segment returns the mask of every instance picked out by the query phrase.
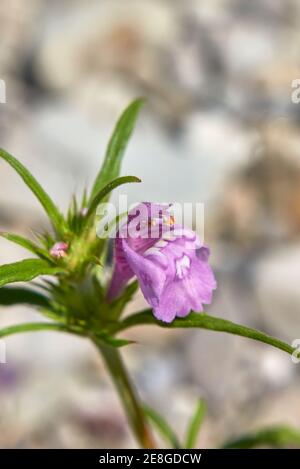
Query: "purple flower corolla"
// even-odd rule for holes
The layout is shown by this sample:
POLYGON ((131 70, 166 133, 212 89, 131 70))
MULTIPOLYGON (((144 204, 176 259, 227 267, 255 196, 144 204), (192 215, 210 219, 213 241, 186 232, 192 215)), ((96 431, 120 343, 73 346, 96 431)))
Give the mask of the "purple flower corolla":
POLYGON ((127 283, 132 277, 137 276, 143 295, 153 309, 156 318, 169 323, 177 317, 186 317, 191 310, 203 311, 203 304, 211 303, 213 290, 217 287, 213 272, 208 263, 209 249, 201 244, 199 239, 195 232, 174 223, 174 218, 169 214, 169 205, 162 205, 146 203, 139 205, 129 212, 127 221, 118 231, 115 242, 115 263, 114 270, 107 297, 111 300, 119 296, 127 283))

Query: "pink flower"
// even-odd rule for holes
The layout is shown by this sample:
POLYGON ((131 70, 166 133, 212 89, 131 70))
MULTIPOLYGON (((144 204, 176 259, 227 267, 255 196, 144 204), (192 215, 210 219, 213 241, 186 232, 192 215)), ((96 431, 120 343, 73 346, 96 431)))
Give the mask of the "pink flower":
POLYGON ((58 242, 54 244, 50 250, 50 254, 55 258, 62 258, 66 256, 67 254, 68 247, 69 247, 67 243, 63 242, 58 242))
POLYGON ((118 232, 115 242, 115 263, 114 270, 108 293, 108 298, 113 299, 120 295, 126 284, 133 276, 137 277, 142 291, 145 298, 152 307, 156 318, 169 323, 177 317, 186 317, 191 310, 203 311, 203 304, 211 303, 213 290, 217 287, 213 272, 208 263, 209 249, 201 244, 196 233, 179 225, 174 224, 174 220, 169 213, 169 206, 147 203, 139 205, 129 213, 128 219, 118 232))

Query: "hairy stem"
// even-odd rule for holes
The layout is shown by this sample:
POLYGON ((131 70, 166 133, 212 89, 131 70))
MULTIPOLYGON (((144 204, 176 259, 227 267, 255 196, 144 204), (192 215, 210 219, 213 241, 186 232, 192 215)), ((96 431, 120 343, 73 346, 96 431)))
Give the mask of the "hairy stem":
POLYGON ((101 354, 122 402, 128 421, 135 436, 142 448, 155 448, 155 444, 147 424, 145 415, 142 406, 136 393, 133 385, 128 375, 120 354, 117 349, 106 345, 95 342, 101 354))

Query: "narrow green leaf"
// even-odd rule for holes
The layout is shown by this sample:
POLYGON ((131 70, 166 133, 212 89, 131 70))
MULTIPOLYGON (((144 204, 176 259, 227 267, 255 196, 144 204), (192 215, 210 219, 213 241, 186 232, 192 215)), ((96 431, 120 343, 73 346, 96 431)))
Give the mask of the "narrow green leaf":
POLYGON ((100 171, 95 181, 91 194, 91 199, 92 201, 95 197, 104 186, 119 176, 122 159, 128 142, 131 136, 139 111, 145 101, 142 99, 137 99, 130 104, 125 110, 119 119, 117 123, 108 145, 104 161, 100 171))
POLYGON ((168 328, 200 328, 214 331, 223 332, 245 337, 271 345, 292 355, 294 351, 294 349, 286 343, 278 339, 268 335, 262 332, 249 327, 240 325, 227 320, 211 316, 204 313, 191 313, 185 318, 177 318, 171 323, 165 323, 154 318, 151 308, 130 316, 123 321, 118 327, 117 331, 123 330, 138 325, 151 325, 155 324, 161 327, 168 328))
POLYGON ((31 322, 33 323, 26 323, 9 326, 0 330, 0 338, 6 337, 12 335, 27 332, 49 331, 53 331, 70 332, 69 328, 63 324, 55 323, 49 323, 45 322, 37 323, 31 322))
POLYGON ((137 280, 136 280, 127 285, 127 286, 121 296, 115 301, 120 302, 121 302, 122 306, 122 310, 126 304, 131 301, 133 297, 137 291, 139 287, 139 284, 137 280))
POLYGON ((48 215, 56 231, 60 234, 65 228, 65 223, 63 217, 56 206, 52 200, 33 176, 17 159, 4 150, 0 148, 0 158, 4 159, 21 177, 25 183, 30 189, 40 202, 43 207, 48 215))
POLYGON ((138 178, 134 176, 124 176, 113 180, 100 190, 93 199, 90 204, 85 220, 87 222, 89 219, 95 212, 100 202, 106 200, 106 196, 113 190, 121 185, 129 183, 138 183, 142 181, 138 178))
POLYGON ((30 289, 18 287, 2 287, 0 290, 0 305, 7 306, 19 304, 24 304, 34 306, 45 307, 49 307, 49 299, 45 296, 40 293, 30 289))
POLYGON ((43 249, 36 245, 30 240, 22 236, 16 234, 5 232, 0 232, 0 236, 12 242, 21 246, 31 252, 41 257, 48 259, 50 258, 46 250, 43 249))
POLYGON ((173 430, 165 419, 157 412, 149 406, 144 405, 144 411, 149 420, 156 428, 161 435, 165 440, 166 442, 170 444, 171 448, 178 449, 182 448, 177 437, 173 430))
POLYGON ((54 275, 58 273, 62 273, 65 271, 60 267, 50 266, 48 262, 40 259, 26 259, 24 260, 13 263, 0 266, 0 287, 6 284, 16 282, 24 282, 29 281, 40 275, 54 275))
POLYGON ((81 200, 81 209, 85 209, 87 207, 88 203, 88 195, 87 188, 84 188, 81 200))
POLYGON ((295 446, 300 447, 300 431, 286 426, 277 426, 263 429, 257 432, 244 435, 236 439, 230 441, 226 443, 221 447, 224 449, 247 449, 264 446, 270 446, 276 448, 295 446))
POLYGON ((133 344, 136 342, 134 341, 124 339, 120 339, 104 334, 98 334, 97 336, 97 340, 98 342, 102 342, 105 344, 115 348, 118 348, 133 344))
POLYGON ((191 419, 188 427, 185 445, 184 447, 187 449, 192 449, 196 447, 198 435, 200 431, 203 420, 206 410, 206 406, 204 401, 200 399, 199 399, 197 403, 196 409, 191 419))

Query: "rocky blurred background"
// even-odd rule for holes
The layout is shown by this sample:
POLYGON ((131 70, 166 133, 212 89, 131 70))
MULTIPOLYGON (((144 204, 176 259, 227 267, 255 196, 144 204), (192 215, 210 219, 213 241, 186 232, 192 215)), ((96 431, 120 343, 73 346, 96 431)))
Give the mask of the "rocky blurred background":
MULTIPOLYGON (((143 179, 143 186, 127 188, 131 200, 205 202, 205 237, 213 252, 212 260, 219 285, 210 313, 265 330, 290 342, 300 336, 300 106, 291 101, 291 81, 300 77, 300 2, 295 0, 102 0, 85 2, 81 0, 2 0, 0 4, 0 78, 6 82, 6 104, 0 104, 0 144, 27 165, 59 203, 65 208, 71 194, 90 184, 101 162, 109 134, 120 111, 136 96, 146 96, 148 100, 125 158, 122 174, 135 174, 143 179)), ((207 400, 208 411, 199 441, 201 447, 216 447, 229 438, 267 425, 282 423, 300 426, 300 368, 281 352, 247 340, 204 331, 171 332, 135 329, 129 335, 139 342, 123 351, 144 400, 161 411, 182 435, 199 396, 207 400)), ((84 341, 61 334, 38 333, 7 339, 7 364, 0 365, 0 447, 53 447, 64 448, 131 447, 135 444, 128 430, 118 401, 95 350, 84 341)), ((30 193, 8 166, 0 163, 0 228, 27 235, 45 225, 43 214, 30 193)), ((35 313, 23 307, 10 309, 0 308, 0 324, 35 319, 35 313)), ((15 261, 26 254, 2 239, 0 246, 0 263, 15 261)), ((134 307, 143 306, 143 299, 137 296, 134 307)))

